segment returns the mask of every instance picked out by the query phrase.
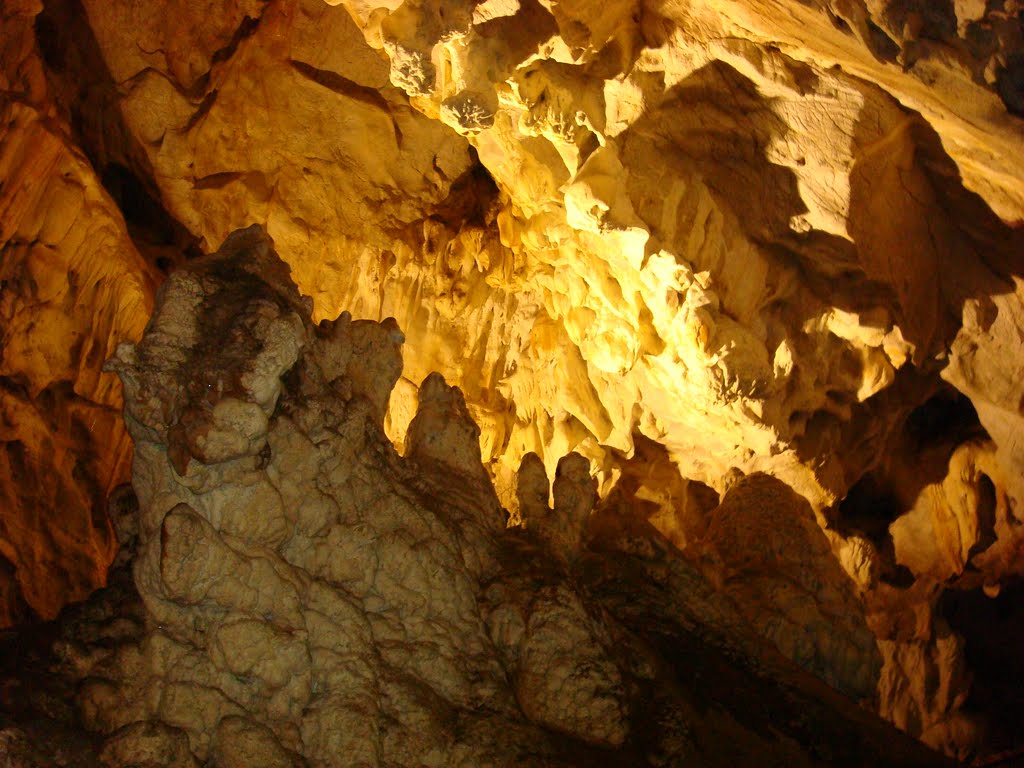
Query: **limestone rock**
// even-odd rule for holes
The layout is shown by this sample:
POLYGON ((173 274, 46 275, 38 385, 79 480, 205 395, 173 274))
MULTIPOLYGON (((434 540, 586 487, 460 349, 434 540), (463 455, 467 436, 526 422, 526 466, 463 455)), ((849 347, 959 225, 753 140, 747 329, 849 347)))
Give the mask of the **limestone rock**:
MULTIPOLYGON (((224 302, 210 329, 193 323, 218 276, 180 275, 165 284, 167 310, 143 360, 123 352, 122 375, 194 362, 129 408, 139 440, 142 505, 140 540, 153 541, 171 508, 171 547, 198 543, 215 560, 232 548, 243 586, 197 588, 143 547, 144 587, 153 614, 181 624, 179 600, 199 599, 206 624, 220 611, 267 605, 247 582, 265 577, 291 596, 308 588, 270 566, 260 547, 316 564, 309 571, 370 590, 380 534, 399 553, 405 506, 347 492, 370 483, 349 459, 375 449, 363 423, 380 424, 407 461, 402 480, 475 531, 525 519, 547 554, 581 567, 577 520, 589 512, 593 474, 605 531, 614 507, 638 552, 652 549, 647 522, 696 557, 721 494, 759 471, 779 478, 807 500, 861 601, 823 599, 859 627, 862 605, 885 658, 878 706, 902 726, 966 755, 972 738, 956 713, 967 693, 962 644, 941 630, 941 591, 980 588, 993 595, 1019 574, 1024 466, 1019 337, 1024 327, 1024 145, 1021 134, 1022 37, 1017 0, 645 3, 246 0, 221 6, 149 0, 14 2, 0 4, 0 160, 3 461, 0 572, 0 623, 47 615, 101 583, 114 550, 104 499, 129 471, 128 441, 117 419, 117 382, 100 368, 118 342, 139 336, 161 270, 257 221, 270 233, 318 319, 338 319, 310 331, 299 294, 284 282, 257 308, 224 302), (907 443, 902 433, 946 380, 972 402, 974 430, 907 443), (331 525, 361 520, 366 506, 387 508, 389 524, 344 537, 331 525), (549 510, 547 480, 570 452, 577 470, 549 510), (285 391, 305 404, 274 422, 285 391)), ((367 729, 363 694, 320 701, 308 739, 340 749, 334 722, 367 729)), ((476 577, 494 566, 493 551, 458 536, 453 552, 476 577)), ((463 743, 444 755, 471 763, 492 753, 463 743)), ((794 577, 766 568, 771 593, 794 577)), ((474 723, 466 730, 497 740, 494 723, 474 723)), ((99 700, 112 692, 105 678, 89 684, 99 700)), ((834 572, 815 544, 815 572, 834 572)), ((417 698, 398 684, 388 701, 417 698)), ((818 630, 801 637, 820 651, 818 630)), ((209 711, 231 708, 209 695, 209 711)))
POLYGON ((1000 104, 995 72, 1010 72, 1015 33, 999 13, 909 11, 898 4, 807 5, 783 15, 762 4, 717 3, 686 14, 614 4, 600 11, 578 4, 501 3, 440 9, 414 2, 330 4, 294 0, 283 5, 241 4, 201 27, 174 6, 139 8, 132 24, 117 24, 118 4, 88 5, 100 52, 118 84, 127 128, 143 147, 167 209, 209 246, 252 219, 263 221, 322 318, 348 307, 357 318, 396 317, 405 331, 408 377, 391 434, 403 441, 415 386, 434 369, 464 391, 506 504, 514 504, 511 477, 524 454, 538 451, 549 470, 572 449, 598 461, 603 492, 615 481, 610 449, 632 453, 637 434, 666 446, 684 476, 717 488, 728 468, 772 472, 822 507, 838 500, 865 466, 852 458, 800 459, 838 440, 837 455, 851 456, 870 401, 909 363, 932 370, 957 331, 945 315, 988 280, 991 250, 1013 254, 1016 238, 984 204, 1010 223, 1021 218, 1023 170, 990 158, 1019 156, 1020 137, 1000 104), (464 192, 483 196, 464 141, 439 123, 465 135, 500 191, 500 202, 458 214, 464 192), (937 273, 936 284, 920 284, 904 275, 937 273), (985 220, 989 235, 964 222, 985 220))
POLYGON ((755 474, 738 481, 725 495, 720 506, 712 512, 704 547, 713 560, 708 572, 737 603, 747 619, 787 657, 826 680, 855 699, 873 700, 883 662, 874 637, 863 617, 853 583, 833 556, 829 542, 818 526, 810 506, 792 490, 770 476, 755 474))
POLYGON ((117 413, 122 400, 116 377, 101 372, 102 364, 120 341, 139 337, 152 307, 156 271, 141 258, 129 237, 121 213, 54 109, 32 28, 39 5, 32 3, 4 3, 0 10, 4 39, 0 51, 0 212, 0 508, 0 628, 34 615, 51 620, 67 602, 82 599, 103 584, 116 544, 104 512, 107 492, 129 476, 131 444, 117 413))
POLYGON ((188 750, 188 743, 183 732, 159 723, 140 723, 128 725, 118 731, 107 741, 101 754, 101 760, 104 765, 114 766, 129 765, 151 768, 158 766, 166 766, 176 768, 195 768, 198 764, 188 750))
MULTIPOLYGON (((859 754, 842 755, 840 765, 941 764, 939 760, 791 664, 748 630, 732 600, 715 592, 651 527, 647 555, 625 555, 610 538, 605 553, 588 551, 585 535, 597 495, 588 460, 573 454, 560 461, 548 510, 546 479, 537 457, 525 463, 521 493, 528 527, 508 530, 478 453, 477 433, 460 392, 435 375, 424 382, 404 459, 383 435, 383 406, 398 375, 394 362, 400 338, 393 323, 311 323, 309 311, 261 228, 235 232, 217 253, 170 277, 142 341, 121 346, 113 364, 125 383, 127 424, 136 442, 134 482, 138 497, 138 527, 120 524, 128 542, 137 535, 134 575, 146 622, 117 637, 84 631, 64 652, 80 684, 78 704, 86 726, 106 736, 100 759, 107 765, 347 765, 497 765, 678 764, 704 753, 729 764, 768 749, 777 765, 816 764, 824 744, 862 743, 859 754), (780 719, 786 739, 767 738, 730 696, 685 682, 722 653, 734 654, 732 693, 744 689, 803 716, 780 719), (649 727, 651 711, 671 728, 649 727), (539 526, 529 518, 543 507, 539 526)), ((830 582, 811 598, 828 605, 830 582)))
POLYGON ((347 275, 363 256, 377 260, 392 244, 383 236, 423 217, 425 206, 443 200, 453 182, 469 167, 466 144, 443 126, 410 110, 402 94, 387 84, 387 63, 365 44, 346 11, 312 0, 275 4, 256 1, 237 4, 224 13, 198 14, 187 3, 175 5, 95 2, 84 4, 101 54, 118 89, 126 126, 158 177, 163 203, 210 250, 232 231, 256 221, 265 227, 294 269, 297 282, 314 301, 319 317, 336 317, 349 290, 347 275), (320 244, 317 259, 309 259, 311 242, 320 244))
POLYGON ((948 472, 941 482, 925 486, 913 507, 890 526, 897 562, 909 568, 919 579, 938 583, 960 577, 965 581, 983 581, 993 585, 1019 572, 1020 564, 1015 554, 1022 540, 1021 522, 1010 507, 1004 479, 994 446, 990 443, 964 443, 950 455, 948 472))
POLYGON ((570 562, 580 555, 588 518, 597 501, 596 484, 590 473, 590 464, 582 455, 572 453, 559 460, 554 482, 550 490, 554 504, 553 509, 547 507, 549 492, 546 474, 537 454, 528 454, 524 459, 517 476, 517 494, 521 521, 545 543, 553 555, 570 562))

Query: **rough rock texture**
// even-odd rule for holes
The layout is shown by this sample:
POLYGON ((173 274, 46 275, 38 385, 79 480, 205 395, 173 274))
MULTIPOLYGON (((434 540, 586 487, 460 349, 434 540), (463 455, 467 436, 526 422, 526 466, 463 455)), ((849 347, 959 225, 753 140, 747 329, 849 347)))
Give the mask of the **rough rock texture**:
POLYGON ((128 476, 132 450, 120 414, 120 387, 116 377, 100 370, 118 342, 139 336, 152 308, 154 270, 140 257, 129 238, 120 211, 99 182, 87 160, 68 135, 68 125, 53 105, 32 32, 38 5, 31 2, 0 5, 0 276, 0 628, 37 616, 52 619, 66 602, 84 598, 102 584, 117 545, 104 511, 108 492, 128 476))
POLYGON ((713 514, 704 545, 713 564, 708 569, 720 582, 721 590, 735 599, 749 622, 789 657, 855 699, 874 699, 882 660, 876 642, 863 617, 852 582, 834 557, 826 537, 818 526, 808 503, 783 483, 766 475, 752 475, 735 483, 713 514))
MULTIPOLYGON (((1020 40, 1013 6, 937 10, 915 3, 799 5, 727 2, 689 7, 652 3, 325 4, 316 0, 252 1, 200 19, 182 4, 85 2, 88 22, 134 154, 124 161, 152 177, 164 208, 208 249, 253 220, 265 225, 319 316, 395 317, 406 331, 409 362, 389 422, 389 434, 401 443, 419 382, 434 369, 461 387, 481 428, 485 461, 495 460, 501 498, 512 504, 512 474, 524 454, 535 450, 550 471, 573 448, 602 463, 602 489, 614 483, 617 451, 632 454, 637 434, 664 445, 683 475, 717 488, 730 466, 780 475, 818 506, 834 502, 863 473, 880 436, 865 429, 883 411, 892 423, 924 398, 913 390, 872 409, 898 377, 938 373, 962 324, 953 362, 968 354, 973 377, 989 381, 1001 355, 968 351, 975 336, 987 350, 985 315, 968 322, 1019 268, 1020 236, 1003 224, 1023 218, 1024 182, 1019 119, 1012 114, 1020 40)), ((1011 325, 1019 299, 1007 297, 1000 321, 1011 325)), ((996 407, 1016 413, 1019 401, 1000 391, 996 407)), ((1006 438, 998 443, 1008 469, 1016 450, 1006 438)))
POLYGON ((117 647, 142 638, 145 620, 144 609, 134 585, 130 566, 136 543, 137 502, 130 486, 121 486, 113 492, 109 511, 119 542, 118 554, 111 566, 105 587, 93 593, 86 602, 66 608, 54 622, 39 623, 17 631, 0 631, 0 764, 7 768, 101 768, 97 737, 82 728, 76 705, 77 690, 88 667, 111 655, 117 647))
MULTIPOLYGON (((963 756, 980 736, 963 710, 970 694, 969 650, 941 614, 949 590, 997 594, 1024 569, 1024 395, 1020 343, 1024 326, 1024 157, 1021 6, 1018 0, 741 0, 579 2, 575 0, 387 1, 251 0, 216 5, 148 0, 3 0, 1 139, 4 462, 0 474, 0 623, 52 612, 100 582, 114 549, 102 498, 126 474, 127 442, 115 419, 117 388, 98 368, 117 340, 138 337, 157 272, 216 245, 233 229, 258 221, 271 235, 317 318, 398 319, 406 358, 383 422, 398 451, 432 451, 409 431, 419 402, 472 415, 499 501, 521 520, 515 472, 530 454, 524 504, 547 501, 540 484, 571 451, 590 459, 602 500, 628 517, 638 510, 679 548, 701 553, 720 497, 738 478, 763 471, 806 497, 841 566, 852 578, 883 657, 878 707, 898 725, 963 756), (420 391, 432 370, 460 388, 462 401, 436 383, 420 391)), ((223 426, 250 419, 254 436, 261 428, 255 411, 230 404, 213 416, 187 407, 168 446, 177 464, 252 450, 223 426)), ((740 605, 763 606, 762 590, 731 580, 740 605)), ((353 325, 353 346, 376 344, 368 326, 353 325)), ((726 584, 734 552, 707 573, 726 584)), ((782 570, 763 576, 778 585, 796 583, 782 570)))
MULTIPOLYGON (((728 469, 770 470, 821 506, 843 496, 878 436, 863 433, 875 410, 864 404, 913 372, 938 373, 969 298, 1005 292, 1005 281, 1020 268, 1021 238, 960 184, 960 176, 1010 223, 1021 218, 1022 168, 1007 159, 1021 154, 1020 125, 983 81, 972 83, 958 67, 998 70, 1007 47, 968 51, 956 31, 919 9, 871 8, 783 7, 775 3, 665 4, 506 3, 480 10, 406 2, 396 6, 346 3, 370 43, 388 54, 392 83, 405 88, 413 105, 468 137, 503 194, 497 222, 506 263, 527 265, 515 295, 537 305, 518 321, 533 326, 528 344, 509 344, 501 391, 524 419, 510 425, 509 458, 517 463, 524 447, 542 454, 550 471, 564 447, 583 447, 596 459, 609 447, 631 452, 636 432, 663 444, 684 474, 717 487, 728 469), (878 52, 880 29, 895 29, 909 52, 878 52), (947 79, 969 95, 950 111, 947 79), (561 365, 548 383, 546 347, 561 365), (956 58, 943 45, 965 48, 956 58)), ((1012 25, 991 14, 1003 45, 1013 49, 1012 25)))
MULTIPOLYGON (((401 334, 392 322, 308 321, 309 301, 301 298, 260 227, 234 233, 217 254, 169 277, 142 342, 120 346, 113 364, 126 386, 126 419, 135 442, 134 481, 139 513, 118 523, 122 539, 137 535, 134 575, 145 612, 145 630, 134 623, 98 648, 86 637, 63 645, 65 664, 82 680, 78 702, 85 726, 106 736, 99 758, 107 766, 272 765, 276 766, 679 765, 685 764, 844 765, 941 765, 943 760, 799 669, 749 630, 730 598, 717 592, 651 526, 637 530, 586 531, 597 496, 586 458, 573 454, 560 460, 548 508, 540 461, 526 462, 520 487, 527 504, 526 528, 510 529, 479 455, 478 433, 459 392, 434 375, 425 381, 403 459, 382 432, 387 393, 401 375, 401 334)), ((834 562, 805 558, 806 583, 845 578, 834 562)), ((809 600, 829 611, 824 585, 809 600)))

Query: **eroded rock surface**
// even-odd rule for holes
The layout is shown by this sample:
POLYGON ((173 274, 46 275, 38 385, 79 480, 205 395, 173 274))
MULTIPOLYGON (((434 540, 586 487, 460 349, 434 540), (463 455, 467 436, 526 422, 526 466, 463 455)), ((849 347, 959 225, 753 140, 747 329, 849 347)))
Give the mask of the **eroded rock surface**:
MULTIPOLYGON (((940 765, 943 761, 798 668, 750 630, 733 601, 712 587, 656 530, 587 532, 598 495, 585 458, 573 454, 560 461, 548 506, 547 482, 535 458, 521 471, 526 527, 511 530, 479 456, 478 434, 459 392, 435 375, 422 384, 423 401, 410 427, 407 457, 400 457, 382 431, 386 394, 401 374, 401 333, 393 322, 309 322, 310 303, 301 297, 261 228, 233 233, 218 253, 170 276, 142 342, 120 347, 113 365, 125 383, 127 424, 136 443, 134 481, 138 497, 137 527, 119 515, 119 535, 138 539, 133 571, 146 618, 92 652, 88 636, 64 647, 65 662, 82 681, 78 704, 86 726, 106 736, 100 759, 109 766, 273 765, 296 766, 740 764, 757 755, 763 765, 940 765)), ((805 577, 843 573, 814 560, 804 562, 805 577)), ((827 607, 829 596, 820 590, 809 599, 827 607)))
POLYGON ((726 494, 721 505, 713 512, 704 546, 712 563, 707 570, 721 583, 721 589, 734 598, 751 624, 789 657, 857 700, 873 700, 883 659, 864 618, 853 583, 841 567, 806 501, 778 480, 766 475, 752 475, 739 481, 726 494))
MULTIPOLYGON (((960 711, 970 692, 964 644, 947 626, 939 606, 947 589, 998 592, 1024 569, 1021 337, 1024 320, 1021 7, 1017 0, 930 3, 905 0, 642 2, 323 2, 319 0, 249 0, 212 7, 190 2, 5 1, 0 6, 2 226, 3 464, 0 469, 0 625, 47 615, 101 583, 114 547, 102 497, 128 474, 128 442, 117 420, 117 382, 98 368, 117 342, 140 334, 158 272, 254 221, 266 227, 319 320, 350 310, 353 350, 386 344, 366 321, 395 317, 405 337, 403 370, 396 351, 348 374, 358 389, 398 376, 390 402, 381 386, 366 401, 402 454, 415 450, 424 467, 452 462, 479 479, 471 448, 447 457, 428 436, 448 412, 473 416, 454 430, 478 443, 499 500, 519 519, 551 492, 541 487, 571 451, 591 460, 601 497, 627 514, 638 509, 679 548, 700 552, 720 497, 741 477, 764 471, 807 498, 840 564, 852 577, 884 659, 878 706, 894 723, 954 753, 968 755, 978 734, 960 711), (940 400, 966 404, 970 425, 940 416, 919 438, 907 438, 940 400), (531 453, 530 482, 517 494, 516 470, 531 453)), ((182 384, 166 446, 180 470, 201 460, 243 460, 258 445, 273 387, 245 402, 229 393, 248 385, 212 378, 182 384), (199 385, 219 403, 214 413, 197 402, 199 385)), ((253 535, 268 547, 287 534, 287 518, 273 504, 253 535)), ((334 352, 324 370, 349 370, 334 352)), ((239 726, 237 739, 262 739, 239 726)))
POLYGON ((132 447, 119 415, 121 396, 117 378, 100 370, 119 342, 139 337, 152 307, 156 273, 133 246, 120 211, 71 137, 69 126, 53 102, 33 30, 38 3, 3 3, 0 7, 0 202, 0 604, 0 629, 36 617, 52 619, 67 602, 83 599, 103 584, 116 547, 109 521, 105 519, 106 495, 129 476, 132 447))

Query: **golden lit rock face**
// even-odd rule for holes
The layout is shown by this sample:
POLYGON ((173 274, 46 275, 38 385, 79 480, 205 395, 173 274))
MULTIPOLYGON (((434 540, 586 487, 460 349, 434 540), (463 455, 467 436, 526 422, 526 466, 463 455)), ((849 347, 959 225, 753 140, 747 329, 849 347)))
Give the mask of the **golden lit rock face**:
MULTIPOLYGON (((664 5, 560 3, 517 3, 437 8, 408 2, 396 8, 349 4, 369 43, 389 55, 391 83, 405 88, 413 105, 467 137, 503 193, 497 221, 506 262, 527 264, 515 294, 535 302, 530 342, 504 372, 499 389, 528 420, 510 425, 509 458, 561 442, 601 459, 604 446, 630 453, 635 432, 665 445, 683 473, 719 487, 727 469, 770 469, 821 506, 841 497, 863 466, 843 466, 862 435, 841 434, 864 402, 891 386, 905 366, 938 371, 967 296, 997 290, 999 274, 986 266, 1019 250, 1020 239, 958 183, 958 174, 1009 222, 1021 218, 1021 168, 1008 161, 1020 147, 1019 125, 991 91, 935 57, 930 24, 957 39, 944 18, 887 7, 883 23, 855 4, 826 13, 804 5, 784 11, 774 4, 664 5), (550 367, 544 349, 564 361, 549 393, 536 383, 550 367), (947 106, 954 87, 965 94, 963 109, 947 106), (963 216, 982 219, 990 230, 979 235, 963 216), (552 425, 537 437, 537 415, 552 425), (884 60, 904 62, 904 73, 884 60)), ((964 49, 962 64, 985 68, 964 49)))
POLYGON ((1020 133, 994 90, 964 74, 976 70, 995 83, 1000 57, 963 43, 954 61, 939 55, 938 39, 953 47, 968 27, 990 30, 995 47, 1014 44, 998 14, 977 18, 911 9, 818 8, 726 3, 712 6, 500 3, 427 9, 416 4, 331 6, 310 1, 233 6, 215 21, 200 23, 180 7, 86 3, 90 24, 118 91, 126 128, 144 153, 167 209, 208 247, 253 220, 264 224, 321 318, 347 309, 364 318, 395 317, 408 336, 408 377, 399 384, 388 428, 400 443, 417 381, 434 369, 463 387, 506 502, 513 503, 509 477, 523 455, 535 450, 551 471, 559 455, 576 448, 598 462, 603 491, 615 481, 617 462, 608 449, 629 456, 638 433, 664 446, 683 474, 720 489, 727 470, 769 471, 791 483, 820 508, 836 501, 871 461, 862 407, 909 370, 939 371, 968 300, 998 292, 1020 238, 998 221, 1019 219, 1022 170, 1010 161, 1020 133), (498 188, 471 172, 470 144, 498 188))
POLYGON ((4 6, 3 99, 0 103, 0 335, 0 507, 0 627, 27 619, 30 611, 49 620, 70 600, 81 600, 102 584, 117 546, 104 512, 106 494, 130 475, 131 447, 120 416, 120 386, 115 376, 100 371, 119 340, 139 336, 152 308, 153 272, 139 256, 128 237, 121 215, 80 151, 69 140, 66 126, 55 113, 30 34, 37 7, 30 4, 4 6))
MULTIPOLYGON (((389 55, 392 83, 405 89, 413 105, 467 137, 499 187, 501 207, 495 217, 506 262, 517 266, 516 298, 530 297, 529 331, 497 388, 515 410, 501 466, 532 450, 551 462, 569 448, 595 459, 604 491, 625 477, 638 436, 664 447, 670 467, 721 492, 734 473, 766 471, 790 483, 831 521, 835 553, 859 586, 886 663, 879 690, 881 712, 928 742, 953 752, 969 749, 973 726, 957 714, 964 697, 963 649, 931 609, 946 577, 965 587, 996 583, 1020 570, 1022 476, 1019 355, 1004 346, 1019 338, 1022 198, 1021 125, 999 46, 1019 47, 1019 30, 1003 16, 962 8, 748 3, 648 4, 515 3, 457 10, 407 2, 394 9, 346 2, 370 43, 389 55), (909 413, 938 390, 937 373, 970 396, 992 441, 976 459, 945 451, 934 489, 896 479, 898 522, 871 535, 831 507, 888 452, 908 450, 899 437, 909 413), (900 567, 909 567, 913 590, 890 586, 900 567), (918 617, 909 624, 892 619, 902 611, 918 617)), ((683 492, 662 500, 652 520, 680 545, 702 535, 702 522, 683 492)), ((757 614, 769 616, 756 588, 739 580, 757 614)), ((432 364, 459 382, 475 379, 437 358, 432 364)), ((658 494, 640 486, 632 492, 639 503, 658 494)))
MULTIPOLYGON (((149 309, 151 274, 99 181, 114 163, 142 181, 166 217, 209 252, 236 228, 263 224, 319 320, 349 310, 356 319, 394 319, 405 338, 404 363, 383 422, 402 452, 423 441, 410 428, 430 371, 460 388, 501 502, 519 516, 515 472, 532 452, 532 472, 550 477, 569 451, 587 457, 610 509, 639 511, 680 549, 705 552, 719 497, 742 476, 767 472, 806 498, 857 595, 884 657, 878 708, 895 723, 952 752, 968 748, 972 726, 957 715, 967 691, 962 649, 933 607, 947 586, 995 591, 1021 569, 1024 456, 1020 343, 1024 320, 1024 180, 1019 7, 1013 2, 599 2, 516 0, 469 2, 250 0, 199 10, 195 4, 84 0, 78 26, 54 23, 69 4, 5 3, 4 87, 20 97, 3 102, 3 277, 5 502, 19 513, 0 522, 0 594, 9 622, 28 604, 45 615, 100 581, 113 547, 105 521, 85 515, 126 471, 126 442, 112 411, 119 395, 99 368, 117 340, 137 337, 149 309), (960 392, 968 399, 968 427, 918 430, 916 418, 960 392), (53 28, 75 29, 61 73, 52 50, 53 28), (55 510, 68 508, 78 525, 51 526, 55 510), (76 76, 99 87, 71 92, 76 76), (32 34, 50 54, 44 68, 32 34), (73 147, 81 140, 94 168, 73 147)), ((170 442, 178 461, 208 449, 170 442)), ((427 392, 441 410, 464 408, 427 392)))
MULTIPOLYGON (((318 3, 236 3, 211 23, 188 2, 142 4, 126 2, 85 2, 90 25, 119 93, 125 124, 151 165, 166 208, 212 251, 231 231, 256 221, 264 224, 293 267, 297 280, 314 300, 318 317, 338 315, 362 258, 374 266, 365 277, 381 279, 394 232, 419 219, 448 194, 450 185, 470 167, 469 147, 451 131, 411 110, 403 94, 388 83, 386 61, 366 46, 346 12, 318 3)), ((377 313, 377 304, 350 308, 365 314, 377 313)))

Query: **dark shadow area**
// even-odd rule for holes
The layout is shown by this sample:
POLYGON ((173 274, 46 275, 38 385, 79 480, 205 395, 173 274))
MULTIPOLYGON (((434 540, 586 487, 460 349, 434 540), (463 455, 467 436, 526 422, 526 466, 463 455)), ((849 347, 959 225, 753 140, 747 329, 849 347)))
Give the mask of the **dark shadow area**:
POLYGON ((995 485, 987 475, 981 475, 979 479, 979 501, 977 510, 979 527, 978 541, 970 548, 968 555, 968 562, 976 555, 986 551, 998 538, 995 531, 997 503, 996 490, 995 485))
POLYGON ((1007 57, 1006 65, 1000 68, 996 76, 996 90, 1009 112, 1020 117, 1024 117, 1024 53, 1015 53, 1007 57))
POLYGON ((672 719, 665 715, 678 708, 691 726, 684 735, 693 742, 694 763, 709 766, 791 766, 790 745, 800 744, 807 757, 806 765, 848 765, 953 766, 953 761, 929 750, 780 655, 767 641, 749 636, 746 627, 726 626, 716 604, 721 598, 682 560, 663 570, 660 562, 611 552, 588 556, 581 564, 581 580, 601 607, 628 629, 630 634, 616 639, 625 646, 652 649, 665 661, 654 668, 655 680, 667 679, 676 697, 667 697, 655 687, 642 698, 652 702, 643 722, 660 736, 672 719), (749 739, 748 733, 759 734, 766 742, 759 745, 749 739))
POLYGON ((952 628, 965 639, 967 662, 974 675, 975 681, 965 707, 965 711, 984 713, 989 730, 985 743, 985 749, 976 763, 984 765, 1015 766, 1024 765, 1024 740, 1021 733, 1021 717, 1024 712, 1024 592, 1024 579, 1004 587, 996 598, 987 597, 981 589, 947 591, 940 600, 939 609, 952 628), (1007 752, 1008 761, 991 762, 984 759, 986 754, 994 756, 1007 752))
MULTIPOLYGON (((969 399, 945 383, 932 396, 906 416, 879 456, 880 462, 855 482, 830 516, 830 526, 842 535, 863 535, 875 544, 881 558, 880 579, 891 586, 908 587, 914 582, 913 573, 896 562, 894 546, 888 526, 911 508, 922 491, 928 485, 941 482, 947 474, 949 459, 956 448, 967 440, 987 436, 969 399)), ((990 481, 991 499, 989 534, 995 529, 995 490, 990 481)), ((986 542, 978 551, 983 551, 992 541, 983 536, 986 542)))
POLYGON ((898 497, 882 474, 878 472, 868 472, 850 490, 839 506, 839 516, 833 528, 844 535, 860 533, 879 545, 889 540, 888 527, 905 511, 898 497))
POLYGON ((634 455, 629 459, 619 451, 612 451, 621 473, 615 485, 601 502, 592 520, 602 520, 605 516, 648 522, 670 543, 681 550, 705 535, 710 516, 720 502, 719 494, 706 484, 684 477, 664 446, 634 431, 634 455))
POLYGON ((905 589, 911 587, 915 581, 913 573, 906 567, 897 563, 894 544, 889 527, 905 510, 899 495, 882 472, 869 472, 853 486, 839 505, 831 527, 843 536, 862 535, 869 539, 876 547, 879 557, 879 580, 887 585, 905 589))
POLYGON ((955 445, 983 433, 975 407, 967 397, 948 385, 911 412, 904 424, 904 435, 908 448, 915 453, 940 442, 955 445))
POLYGON ((75 687, 72 682, 50 671, 59 664, 53 649, 54 643, 60 639, 59 623, 36 623, 23 624, 15 631, 0 631, 0 725, 4 738, 0 751, 6 766, 52 766, 71 765, 82 768, 100 768, 99 754, 102 742, 100 737, 87 733, 80 723, 74 708, 75 687))
POLYGON ((948 349, 961 325, 964 302, 1013 291, 1010 277, 1024 275, 1024 229, 1007 226, 977 194, 965 188, 956 165, 943 148, 939 135, 921 116, 904 110, 904 119, 882 132, 864 116, 858 123, 854 137, 855 144, 863 147, 851 174, 849 230, 857 245, 861 269, 869 279, 891 286, 896 295, 895 318, 907 340, 916 346, 914 361, 918 364, 948 349))
MULTIPOLYGON (((25 601, 19 585, 17 579, 15 566, 0 552, 0 620, 3 626, 18 626, 36 618, 30 607, 25 601)), ((6 442, 0 451, 8 451, 13 442, 6 442)))
POLYGON ((469 152, 472 162, 469 168, 452 183, 446 198, 435 206, 429 217, 440 221, 453 230, 458 230, 464 227, 485 227, 491 225, 497 212, 499 190, 493 178, 480 161, 476 149, 469 145, 469 152))
POLYGON ((103 169, 101 182, 119 207, 127 225, 130 236, 144 257, 149 258, 163 273, 168 274, 183 262, 182 253, 187 260, 202 255, 197 245, 198 240, 185 232, 183 227, 171 218, 159 200, 159 193, 154 193, 153 185, 148 185, 127 167, 117 162, 110 162, 103 169), (182 252, 180 245, 184 239, 188 243, 182 252))
MULTIPOLYGON (((794 232, 792 218, 808 212, 792 169, 769 161, 766 152, 776 141, 785 141, 791 130, 777 112, 775 100, 759 94, 753 82, 723 62, 714 62, 692 74, 668 93, 666 100, 622 134, 624 163, 629 167, 656 155, 665 166, 658 180, 697 177, 707 186, 721 210, 733 212, 736 223, 782 273, 794 272, 805 289, 795 299, 783 299, 771 309, 787 329, 785 335, 799 340, 808 317, 828 306, 861 315, 882 308, 914 349, 913 366, 902 366, 893 385, 861 403, 832 398, 818 411, 803 411, 795 424, 777 424, 783 435, 793 431, 801 458, 854 451, 864 452, 869 467, 888 438, 885 429, 871 429, 898 411, 895 423, 945 385, 938 377, 949 349, 962 324, 963 304, 970 299, 982 300, 1012 290, 1011 277, 1024 274, 1024 228, 1012 228, 1001 221, 978 195, 964 188, 957 166, 944 151, 939 135, 918 115, 906 110, 876 87, 851 81, 851 88, 870 93, 851 138, 855 162, 851 173, 847 240, 822 231, 794 232)), ((685 253, 688 234, 700 224, 682 203, 674 229, 654 226, 651 248, 663 243, 691 261, 694 271, 711 268, 718 282, 742 281, 742 265, 700 262, 704 253, 685 253)), ((647 190, 635 183, 628 191, 637 211, 647 221, 662 222, 663 187, 647 190)), ((722 296, 722 312, 736 316, 742 309, 730 307, 728 294, 722 296)), ((805 372, 814 382, 817 372, 805 372)))
POLYGON ((105 62, 80 0, 45 0, 35 23, 36 39, 44 64, 48 88, 54 101, 71 128, 73 143, 82 149, 106 189, 122 211, 131 237, 142 256, 165 274, 186 259, 199 256, 198 240, 164 208, 148 157, 126 125, 119 105, 118 88, 105 62))
MULTIPOLYGON (((88 646, 99 655, 110 654, 122 643, 140 639, 145 622, 145 609, 135 586, 131 565, 135 544, 134 536, 122 543, 122 549, 109 572, 107 583, 81 603, 67 605, 54 621, 45 622, 34 616, 15 629, 0 630, 0 730, 4 730, 4 740, 0 744, 0 758, 8 758, 4 766, 97 768, 105 764, 99 757, 104 737, 85 728, 76 701, 79 681, 73 672, 75 655, 88 646)), ((112 495, 112 517, 116 520, 137 513, 137 500, 129 487, 123 485, 119 492, 112 495)))

